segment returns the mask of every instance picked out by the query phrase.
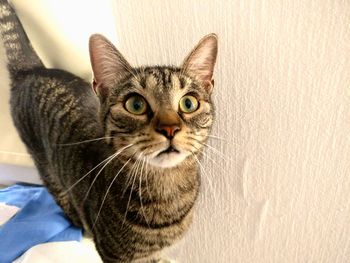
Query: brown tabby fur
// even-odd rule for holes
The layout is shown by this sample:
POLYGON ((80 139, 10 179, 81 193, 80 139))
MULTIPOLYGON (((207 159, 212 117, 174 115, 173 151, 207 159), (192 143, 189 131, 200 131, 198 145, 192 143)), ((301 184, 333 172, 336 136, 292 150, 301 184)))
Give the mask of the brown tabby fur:
POLYGON ((0 0, 0 30, 6 51, 11 80, 11 109, 14 122, 35 163, 46 186, 71 220, 92 234, 98 251, 104 262, 152 262, 157 259, 162 248, 169 246, 184 235, 190 224, 200 184, 198 166, 198 160, 211 127, 214 113, 210 97, 212 86, 211 78, 217 51, 215 34, 207 36, 187 58, 181 67, 152 67, 132 68, 110 42, 100 35, 95 35, 90 39, 91 60, 95 78, 93 86, 97 96, 87 82, 63 70, 47 69, 33 50, 21 25, 13 10, 6 0, 0 0), (184 160, 174 166, 162 167, 151 165, 149 161, 151 155, 162 150, 170 140, 180 151, 190 153, 184 160), (134 115, 124 109, 124 103, 127 97, 136 93, 142 95, 148 103, 148 112, 142 115, 134 115), (187 115, 177 109, 178 101, 185 93, 197 97, 200 106, 196 112, 187 115), (172 139, 165 138, 164 131, 176 124, 179 130, 172 139), (195 61, 201 61, 201 52, 207 54, 202 64, 195 61))

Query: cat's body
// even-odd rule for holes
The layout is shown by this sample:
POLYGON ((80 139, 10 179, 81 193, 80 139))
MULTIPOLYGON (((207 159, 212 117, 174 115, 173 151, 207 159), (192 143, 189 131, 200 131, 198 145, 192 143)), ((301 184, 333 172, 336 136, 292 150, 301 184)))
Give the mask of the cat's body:
POLYGON ((162 248, 170 245, 185 234, 191 221, 193 206, 197 197, 200 185, 198 163, 202 146, 211 127, 213 112, 210 102, 210 92, 205 92, 206 88, 185 72, 184 68, 162 67, 131 68, 110 43, 101 36, 95 35, 90 42, 91 57, 95 78, 93 87, 98 96, 94 93, 89 83, 65 71, 45 68, 32 49, 18 20, 6 0, 0 0, 0 28, 8 60, 8 66, 11 76, 11 110, 14 122, 36 165, 45 184, 70 219, 77 225, 92 233, 97 248, 104 262, 148 262, 157 258, 162 248), (174 97, 178 101, 184 94, 186 98, 182 107, 192 107, 191 101, 196 95, 199 102, 195 113, 184 112, 178 113, 174 109, 174 97), (140 113, 140 107, 147 107, 144 113, 140 113), (197 138, 189 141, 191 136, 197 138))

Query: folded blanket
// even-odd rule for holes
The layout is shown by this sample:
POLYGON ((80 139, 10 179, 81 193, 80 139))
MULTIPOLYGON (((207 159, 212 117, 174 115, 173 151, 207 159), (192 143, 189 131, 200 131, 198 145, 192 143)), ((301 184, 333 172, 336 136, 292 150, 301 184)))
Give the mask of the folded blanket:
POLYGON ((45 188, 41 186, 23 185, 16 185, 0 190, 0 203, 5 203, 9 205, 15 206, 20 208, 16 215, 0 227, 0 263, 6 263, 11 262, 30 248, 41 243, 59 241, 69 241, 73 240, 80 241, 82 237, 82 230, 74 226, 64 214, 61 208, 55 202, 53 198, 45 188))

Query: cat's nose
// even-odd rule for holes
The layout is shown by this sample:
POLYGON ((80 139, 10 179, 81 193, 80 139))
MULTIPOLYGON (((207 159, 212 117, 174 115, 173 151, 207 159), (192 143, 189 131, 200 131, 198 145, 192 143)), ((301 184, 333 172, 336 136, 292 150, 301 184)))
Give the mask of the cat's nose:
POLYGON ((154 126, 155 131, 159 133, 164 135, 166 138, 171 139, 174 137, 177 132, 181 130, 181 121, 179 116, 177 112, 167 110, 169 111, 164 111, 156 116, 155 121, 155 128, 154 126))
POLYGON ((181 128, 180 125, 176 124, 174 125, 158 125, 156 129, 156 131, 164 135, 166 138, 171 139, 174 137, 176 132, 180 131, 181 128))

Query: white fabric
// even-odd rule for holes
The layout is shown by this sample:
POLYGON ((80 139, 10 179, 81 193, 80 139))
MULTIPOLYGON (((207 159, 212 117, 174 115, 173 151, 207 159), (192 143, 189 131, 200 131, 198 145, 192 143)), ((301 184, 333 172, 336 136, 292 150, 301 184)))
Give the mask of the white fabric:
POLYGON ((10 205, 8 205, 4 203, 0 203, 0 226, 4 224, 6 222, 13 216, 16 214, 19 209, 18 207, 10 205))
POLYGON ((79 263, 98 263, 102 262, 99 256, 96 251, 83 243, 80 243, 76 241, 67 241, 65 242, 53 242, 42 244, 35 246, 30 249, 24 254, 19 258, 12 262, 15 263, 72 263, 70 262, 79 263))
MULTIPOLYGON (((14 261, 16 263, 67 263, 73 262, 76 263, 97 263, 102 262, 96 250, 93 242, 90 238, 84 237, 81 242, 73 241, 55 242, 51 242, 37 245, 31 248, 19 258, 14 261)), ((9 220, 18 212, 19 208, 15 206, 4 204, 6 203, 0 203, 0 226, 7 222, 9 220)))

